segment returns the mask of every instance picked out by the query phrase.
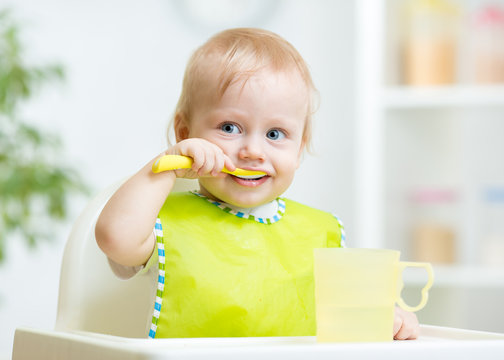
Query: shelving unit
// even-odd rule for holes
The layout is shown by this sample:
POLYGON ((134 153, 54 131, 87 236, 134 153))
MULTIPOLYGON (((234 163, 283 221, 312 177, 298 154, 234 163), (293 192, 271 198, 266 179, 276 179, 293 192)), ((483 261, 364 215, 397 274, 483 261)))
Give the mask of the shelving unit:
MULTIPOLYGON (((437 121, 439 125, 446 120, 455 123, 448 131, 456 136, 457 147, 448 161, 460 164, 451 181, 444 181, 452 186, 455 180, 459 192, 474 191, 475 183, 479 180, 471 174, 469 159, 474 162, 478 162, 477 155, 471 148, 472 130, 474 120, 481 122, 502 117, 504 120, 504 85, 457 85, 426 87, 411 87, 398 84, 390 84, 390 80, 399 77, 386 74, 385 60, 391 60, 386 52, 390 47, 387 40, 390 19, 387 12, 398 13, 389 6, 398 2, 383 0, 358 0, 356 4, 356 107, 356 169, 357 197, 356 232, 355 237, 358 247, 383 247, 388 245, 385 222, 386 209, 390 204, 386 191, 389 181, 386 172, 387 153, 385 149, 390 140, 388 129, 400 121, 414 123, 418 127, 420 122, 424 122, 434 136, 439 130, 434 127, 433 122, 437 121)), ((472 204, 470 198, 475 194, 464 194, 464 202, 461 206, 461 213, 468 212, 462 209, 472 204)), ((463 255, 458 265, 475 265, 472 260, 465 259, 463 255)), ((504 179, 504 171, 500 179, 504 179)), ((463 248, 469 244, 461 244, 463 248)), ((419 145, 432 146, 424 143, 419 145)))
MULTIPOLYGON (((355 5, 356 73, 355 111, 356 157, 355 171, 356 185, 356 230, 352 237, 357 247, 395 248, 401 250, 403 260, 414 260, 408 235, 411 216, 406 199, 408 192, 415 188, 426 186, 452 189, 459 195, 456 212, 456 263, 449 265, 435 265, 436 277, 434 291, 441 288, 456 299, 455 292, 447 289, 485 289, 504 301, 504 267, 488 268, 481 263, 478 253, 482 245, 481 232, 485 225, 481 223, 482 214, 481 209, 482 188, 486 185, 504 186, 504 141, 504 85, 475 85, 467 82, 444 86, 414 87, 402 85, 398 73, 400 61, 394 47, 398 46, 397 31, 391 23, 399 13, 396 8, 401 2, 393 0, 358 0, 355 5)), ((408 273, 405 280, 415 286, 422 283, 422 275, 408 273)), ((461 306, 453 318, 465 316, 468 310, 461 306)), ((504 331, 503 327, 491 330, 504 331)))
MULTIPOLYGON (((504 269, 499 269, 477 266, 459 266, 435 265, 434 269, 437 287, 450 287, 471 288, 475 289, 480 288, 504 288, 504 269)), ((426 275, 420 272, 413 272, 408 274, 406 280, 410 286, 421 287, 426 281, 426 275)))
POLYGON ((445 108, 449 107, 458 108, 464 108, 476 106, 493 107, 504 107, 504 85, 461 85, 457 86, 427 87, 414 88, 406 86, 390 86, 384 89, 383 96, 381 103, 385 110, 410 109, 422 108, 426 109, 445 108))

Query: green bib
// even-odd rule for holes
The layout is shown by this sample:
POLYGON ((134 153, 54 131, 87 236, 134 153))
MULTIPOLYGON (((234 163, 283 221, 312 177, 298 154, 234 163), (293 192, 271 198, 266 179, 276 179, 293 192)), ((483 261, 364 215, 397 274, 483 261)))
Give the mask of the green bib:
POLYGON ((300 336, 316 335, 314 302, 313 249, 324 247, 339 247, 341 243, 341 228, 339 223, 332 215, 289 200, 279 200, 285 208, 282 218, 272 223, 261 223, 253 219, 243 218, 224 210, 206 199, 191 193, 175 193, 168 197, 159 215, 162 226, 162 237, 158 235, 158 246, 160 258, 160 273, 153 325, 150 336, 158 338, 177 337, 217 337, 300 336))

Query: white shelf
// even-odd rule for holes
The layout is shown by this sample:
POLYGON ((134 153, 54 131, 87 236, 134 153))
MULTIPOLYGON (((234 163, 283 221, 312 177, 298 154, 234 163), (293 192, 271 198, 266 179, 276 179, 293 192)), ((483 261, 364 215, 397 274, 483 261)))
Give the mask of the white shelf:
MULTIPOLYGON (((448 287, 471 288, 500 288, 504 290, 504 267, 500 268, 480 267, 476 266, 434 265, 434 287, 448 287)), ((426 283, 426 276, 422 271, 409 272, 405 274, 404 279, 405 284, 415 286, 420 286, 426 283)))
POLYGON ((464 85, 425 87, 397 86, 388 87, 384 89, 382 102, 384 109, 392 110, 395 109, 407 109, 433 107, 431 108, 448 107, 487 106, 504 106, 504 85, 464 85))

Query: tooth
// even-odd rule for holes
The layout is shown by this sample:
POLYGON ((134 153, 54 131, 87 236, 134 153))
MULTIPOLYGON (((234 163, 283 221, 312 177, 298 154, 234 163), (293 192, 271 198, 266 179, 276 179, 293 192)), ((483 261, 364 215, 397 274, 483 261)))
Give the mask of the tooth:
POLYGON ((239 176, 235 175, 238 177, 244 179, 253 179, 253 180, 262 178, 264 176, 250 175, 241 175, 239 176))

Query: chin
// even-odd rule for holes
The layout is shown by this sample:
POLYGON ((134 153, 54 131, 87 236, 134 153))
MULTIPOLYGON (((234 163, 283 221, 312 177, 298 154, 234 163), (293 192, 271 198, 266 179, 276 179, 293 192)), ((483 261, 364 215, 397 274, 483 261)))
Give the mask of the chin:
POLYGON ((225 202, 232 205, 243 208, 250 208, 258 206, 269 202, 275 199, 277 197, 258 196, 258 194, 240 194, 237 196, 226 194, 228 196, 224 196, 220 199, 225 202))
POLYGON ((242 208, 250 208, 258 206, 268 202, 269 200, 268 201, 254 200, 236 199, 231 197, 227 200, 228 201, 224 200, 223 201, 234 206, 242 208))
POLYGON ((212 198, 217 201, 224 202, 237 207, 246 208, 255 207, 270 202, 282 194, 277 194, 273 189, 259 188, 261 187, 245 190, 240 187, 236 188, 234 183, 220 184, 217 186, 209 182, 202 183, 201 181, 199 186, 204 188, 207 196, 212 198))

